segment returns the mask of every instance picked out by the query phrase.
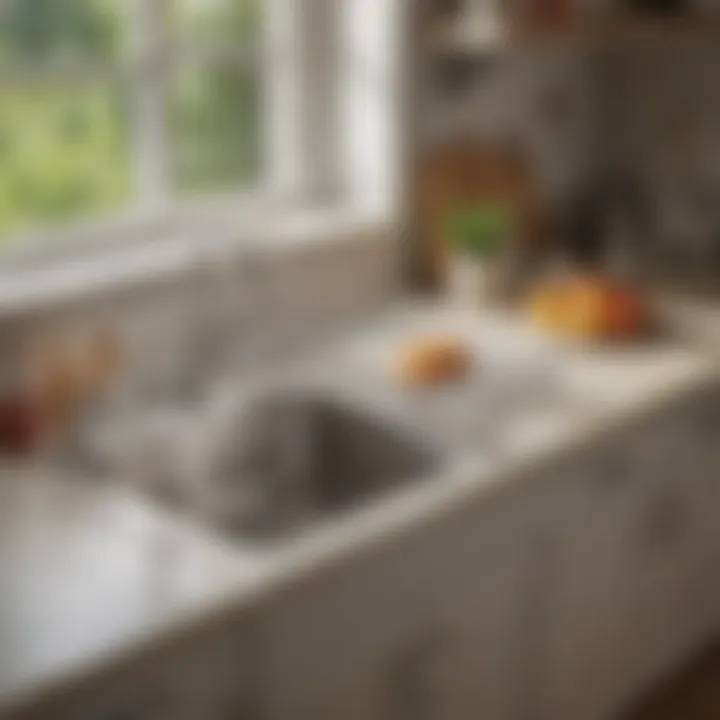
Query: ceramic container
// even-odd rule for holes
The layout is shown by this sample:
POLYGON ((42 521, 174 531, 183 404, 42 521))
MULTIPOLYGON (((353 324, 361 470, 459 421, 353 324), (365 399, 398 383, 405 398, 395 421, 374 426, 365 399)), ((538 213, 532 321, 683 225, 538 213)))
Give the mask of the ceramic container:
POLYGON ((448 291, 453 304, 467 308, 478 308, 496 302, 498 295, 498 270, 497 263, 490 261, 483 261, 464 255, 457 254, 451 258, 449 266, 448 291))

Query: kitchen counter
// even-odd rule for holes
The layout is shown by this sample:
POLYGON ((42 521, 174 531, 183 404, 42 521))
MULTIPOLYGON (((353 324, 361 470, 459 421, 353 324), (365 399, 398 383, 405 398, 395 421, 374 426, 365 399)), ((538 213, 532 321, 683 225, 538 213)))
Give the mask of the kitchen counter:
POLYGON ((256 564, 218 543, 194 526, 146 504, 124 488, 53 475, 37 468, 5 469, 0 486, 0 698, 9 700, 24 692, 41 690, 45 683, 76 677, 103 657, 127 651, 163 630, 175 627, 183 618, 198 617, 253 580, 256 564))
POLYGON ((225 612, 240 613, 258 606, 285 585, 308 580, 328 567, 385 544, 484 493, 499 492, 514 483, 531 481, 538 467, 593 443, 625 421, 640 418, 676 397, 710 386, 719 379, 715 353, 692 344, 663 339, 637 348, 576 349, 551 346, 514 318, 497 315, 478 317, 436 308, 402 307, 304 364, 310 373, 364 402, 406 419, 447 448, 451 461, 437 479, 397 491, 302 536, 297 542, 257 549, 218 538, 191 521, 151 505, 126 487, 64 476, 43 466, 5 467, 0 480, 0 711, 52 696, 53 691, 112 672, 116 666, 182 629, 197 627, 225 612), (401 392, 387 380, 387 365, 398 342, 415 332, 437 329, 458 331, 476 346, 482 362, 468 384, 420 395, 401 392))

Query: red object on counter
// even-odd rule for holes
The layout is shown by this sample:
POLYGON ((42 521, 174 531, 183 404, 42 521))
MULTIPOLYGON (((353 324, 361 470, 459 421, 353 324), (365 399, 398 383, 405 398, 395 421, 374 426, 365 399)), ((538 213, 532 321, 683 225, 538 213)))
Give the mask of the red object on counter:
POLYGON ((41 424, 39 408, 32 398, 20 392, 0 395, 0 452, 7 454, 19 455, 31 452, 37 447, 41 436, 41 424))

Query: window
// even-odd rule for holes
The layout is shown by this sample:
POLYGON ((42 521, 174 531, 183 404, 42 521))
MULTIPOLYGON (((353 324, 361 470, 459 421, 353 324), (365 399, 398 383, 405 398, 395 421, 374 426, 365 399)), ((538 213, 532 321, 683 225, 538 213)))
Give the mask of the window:
POLYGON ((54 225, 139 204, 161 207, 170 200, 192 194, 244 188, 260 183, 264 168, 262 132, 263 84, 258 56, 263 0, 0 0, 0 240, 5 240, 21 228, 54 225))

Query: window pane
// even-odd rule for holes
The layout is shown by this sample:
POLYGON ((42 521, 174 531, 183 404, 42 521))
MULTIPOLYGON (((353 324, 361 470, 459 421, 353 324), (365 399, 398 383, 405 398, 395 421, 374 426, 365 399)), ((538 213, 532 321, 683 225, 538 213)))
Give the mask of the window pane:
POLYGON ((227 48, 240 49, 256 42, 260 26, 263 0, 174 0, 176 31, 181 40, 202 46, 226 49, 227 48))
POLYGON ((112 208, 128 201, 131 191, 131 167, 129 149, 129 126, 125 99, 122 93, 99 86, 26 85, 0 88, 0 238, 19 227, 51 223, 112 208))
POLYGON ((174 83, 170 111, 170 137, 173 161, 173 184, 179 190, 204 190, 228 188, 255 182, 259 174, 261 138, 260 122, 261 98, 257 68, 226 63, 219 64, 187 67, 179 71, 174 83))
POLYGON ((127 40, 128 18, 128 0, 0 0, 0 61, 4 68, 14 65, 60 64, 88 60, 112 62, 118 60, 127 40))

